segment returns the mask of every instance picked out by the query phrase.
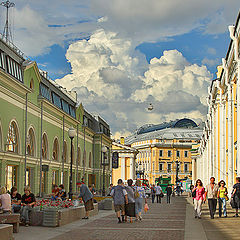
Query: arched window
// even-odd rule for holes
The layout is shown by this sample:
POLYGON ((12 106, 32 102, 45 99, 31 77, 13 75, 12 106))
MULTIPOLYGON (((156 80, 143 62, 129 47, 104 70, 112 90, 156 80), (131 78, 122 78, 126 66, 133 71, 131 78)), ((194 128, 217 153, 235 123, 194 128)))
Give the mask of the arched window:
POLYGON ((32 156, 34 156, 35 152, 35 139, 34 132, 32 128, 30 128, 28 132, 27 141, 27 155, 32 156))
POLYGON ((33 79, 31 79, 30 84, 30 89, 32 89, 33 91, 34 87, 34 83, 33 79))
POLYGON ((43 159, 47 159, 48 153, 48 146, 47 137, 45 133, 44 132, 42 139, 42 157, 43 159))
POLYGON ((77 158, 77 163, 80 167, 81 163, 81 151, 79 146, 78 148, 78 152, 77 155, 78 153, 77 158))
POLYGON ((93 167, 92 166, 92 160, 91 151, 89 154, 89 168, 93 167))
POLYGON ((63 154, 64 162, 67 163, 67 144, 65 140, 64 143, 63 154))
POLYGON ((58 140, 56 137, 53 144, 53 152, 52 156, 54 161, 59 161, 59 145, 58 140))
POLYGON ((19 141, 18 131, 16 123, 13 120, 10 124, 8 131, 7 140, 7 151, 18 153, 18 149, 19 141))

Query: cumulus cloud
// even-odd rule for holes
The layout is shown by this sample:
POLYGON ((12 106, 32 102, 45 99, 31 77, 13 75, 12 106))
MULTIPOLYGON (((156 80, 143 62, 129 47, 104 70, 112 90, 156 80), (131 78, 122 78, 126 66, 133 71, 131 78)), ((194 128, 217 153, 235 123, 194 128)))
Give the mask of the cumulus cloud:
POLYGON ((130 40, 126 38, 121 38, 118 34, 101 29, 92 34, 88 40, 81 40, 70 45, 68 50, 66 56, 72 67, 72 73, 62 78, 55 81, 69 89, 74 89, 78 94, 78 100, 91 112, 99 112, 109 123, 113 133, 118 135, 130 132, 144 124, 149 123, 156 123, 185 116, 201 118, 206 114, 206 105, 205 98, 207 95, 207 87, 210 83, 211 75, 205 66, 200 66, 189 63, 185 57, 177 50, 164 51, 163 55, 159 58, 153 58, 149 64, 146 62, 145 57, 135 50, 130 40), (153 103, 154 109, 151 113, 147 109, 149 103, 153 103))

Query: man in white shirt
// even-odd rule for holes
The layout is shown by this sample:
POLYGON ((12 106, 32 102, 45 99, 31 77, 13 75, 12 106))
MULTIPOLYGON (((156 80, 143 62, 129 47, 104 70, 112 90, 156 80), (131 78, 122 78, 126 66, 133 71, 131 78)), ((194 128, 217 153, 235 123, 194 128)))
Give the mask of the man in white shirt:
POLYGON ((156 187, 156 193, 157 203, 161 203, 161 197, 162 189, 159 184, 159 182, 156 187))

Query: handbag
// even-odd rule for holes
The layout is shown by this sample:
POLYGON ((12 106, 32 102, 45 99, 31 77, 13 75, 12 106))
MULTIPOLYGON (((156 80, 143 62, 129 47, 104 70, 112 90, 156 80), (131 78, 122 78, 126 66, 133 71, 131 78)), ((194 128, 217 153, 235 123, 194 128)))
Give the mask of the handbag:
POLYGON ((144 212, 146 213, 149 209, 147 202, 144 207, 144 212))
POLYGON ((227 202, 229 199, 229 198, 226 194, 225 198, 227 202))
POLYGON ((196 196, 196 190, 195 188, 192 192, 192 197, 195 198, 196 196))
POLYGON ((232 208, 236 208, 236 206, 233 196, 230 201, 230 204, 232 208))
POLYGON ((164 196, 163 192, 160 193, 160 198, 163 198, 164 196))

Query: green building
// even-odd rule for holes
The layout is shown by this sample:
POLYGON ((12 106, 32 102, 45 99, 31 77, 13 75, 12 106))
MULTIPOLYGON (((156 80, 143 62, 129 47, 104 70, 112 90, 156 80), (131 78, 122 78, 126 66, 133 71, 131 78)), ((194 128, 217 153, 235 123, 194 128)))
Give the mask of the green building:
POLYGON ((68 131, 70 127, 74 127, 77 133, 73 141, 73 192, 77 191, 77 183, 83 178, 86 184, 95 184, 97 190, 102 189, 104 184, 106 189, 109 184, 111 173, 111 142, 109 125, 99 116, 94 116, 90 114, 83 108, 82 104, 77 105, 77 96, 75 92, 70 92, 58 85, 53 81, 48 79, 47 73, 40 70, 36 63, 24 58, 23 55, 15 46, 0 39, 0 186, 6 186, 8 190, 13 186, 17 186, 20 193, 23 193, 23 189, 25 184, 30 186, 33 192, 37 195, 41 192, 48 194, 52 191, 52 184, 64 184, 65 190, 69 189, 70 164, 71 160, 71 142, 68 136, 68 131), (102 151, 104 145, 106 148, 107 152, 102 151))

